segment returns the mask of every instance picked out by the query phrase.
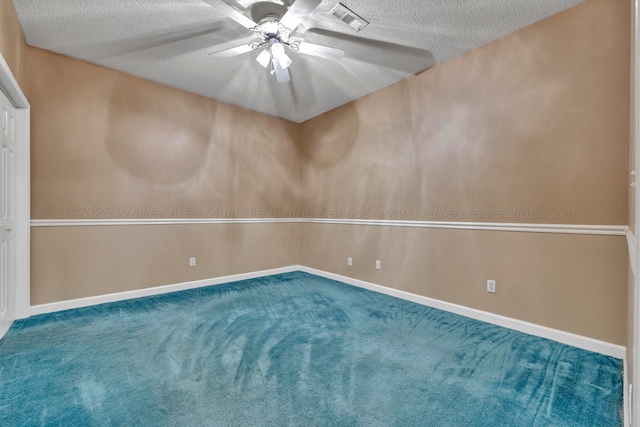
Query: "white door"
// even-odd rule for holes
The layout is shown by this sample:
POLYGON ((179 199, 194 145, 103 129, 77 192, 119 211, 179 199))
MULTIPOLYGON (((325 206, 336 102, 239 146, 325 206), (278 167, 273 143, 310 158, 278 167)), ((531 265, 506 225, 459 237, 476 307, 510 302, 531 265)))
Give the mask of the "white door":
POLYGON ((16 170, 15 166, 16 128, 15 122, 16 110, 4 94, 0 91, 0 108, 2 127, 0 134, 0 338, 8 330, 15 317, 15 296, 16 292, 15 267, 15 180, 16 170))

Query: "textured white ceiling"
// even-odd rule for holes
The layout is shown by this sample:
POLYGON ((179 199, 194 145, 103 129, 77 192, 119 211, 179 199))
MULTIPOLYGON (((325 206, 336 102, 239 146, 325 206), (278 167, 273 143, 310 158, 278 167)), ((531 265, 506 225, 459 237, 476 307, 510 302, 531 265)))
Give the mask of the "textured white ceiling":
MULTIPOLYGON (((291 83, 281 84, 255 61, 255 51, 229 59, 210 59, 209 53, 255 40, 250 32, 217 9, 200 0, 45 0, 13 0, 28 44, 104 66, 243 107, 297 122, 301 122, 524 27, 582 2, 578 0, 342 0, 344 4, 371 23, 360 32, 326 14, 338 1, 326 0, 299 26, 294 35, 306 41, 343 49, 346 57, 337 62, 292 52, 291 83)), ((256 21, 271 9, 285 11, 291 0, 280 1, 226 0, 256 21)))

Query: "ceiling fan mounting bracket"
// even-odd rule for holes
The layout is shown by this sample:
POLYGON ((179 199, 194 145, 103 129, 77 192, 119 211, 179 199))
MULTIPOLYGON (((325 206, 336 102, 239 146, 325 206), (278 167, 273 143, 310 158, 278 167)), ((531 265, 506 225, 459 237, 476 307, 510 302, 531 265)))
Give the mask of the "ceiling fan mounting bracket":
POLYGON ((258 24, 262 24, 264 22, 270 21, 274 21, 279 22, 281 18, 282 17, 274 13, 270 13, 265 16, 265 17, 258 21, 258 24))

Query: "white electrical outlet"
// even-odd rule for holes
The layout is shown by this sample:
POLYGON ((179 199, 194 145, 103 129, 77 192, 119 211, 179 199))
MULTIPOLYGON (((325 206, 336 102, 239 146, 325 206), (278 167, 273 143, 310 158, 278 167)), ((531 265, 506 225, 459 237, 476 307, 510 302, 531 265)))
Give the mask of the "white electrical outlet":
POLYGON ((487 280, 487 292, 494 293, 496 293, 496 281, 494 280, 487 280))
POLYGON ((196 259, 195 257, 191 257, 189 261, 190 268, 191 267, 197 266, 196 265, 196 259))
POLYGON ((376 260, 376 269, 379 270, 381 269, 381 262, 380 260, 376 260))
POLYGON ((348 262, 348 266, 352 266, 353 264, 352 258, 350 257, 348 257, 347 264, 348 262))

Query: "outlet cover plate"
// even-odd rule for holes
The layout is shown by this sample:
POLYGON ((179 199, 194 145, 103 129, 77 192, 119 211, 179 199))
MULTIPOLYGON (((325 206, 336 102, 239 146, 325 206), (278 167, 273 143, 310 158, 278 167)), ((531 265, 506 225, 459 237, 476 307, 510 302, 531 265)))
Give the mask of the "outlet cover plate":
POLYGON ((487 280, 487 292, 494 293, 496 292, 496 281, 494 280, 487 280))

